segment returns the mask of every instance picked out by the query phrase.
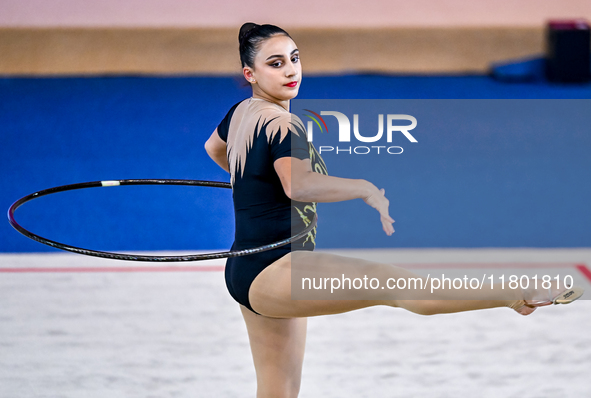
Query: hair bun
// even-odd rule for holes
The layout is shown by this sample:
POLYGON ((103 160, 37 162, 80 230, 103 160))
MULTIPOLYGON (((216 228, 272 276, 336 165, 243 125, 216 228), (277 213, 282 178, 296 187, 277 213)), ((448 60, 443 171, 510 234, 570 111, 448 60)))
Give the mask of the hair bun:
POLYGON ((260 25, 250 22, 246 22, 248 23, 244 23, 240 29, 239 34, 239 43, 241 43, 246 36, 252 31, 256 28, 260 26, 260 25))

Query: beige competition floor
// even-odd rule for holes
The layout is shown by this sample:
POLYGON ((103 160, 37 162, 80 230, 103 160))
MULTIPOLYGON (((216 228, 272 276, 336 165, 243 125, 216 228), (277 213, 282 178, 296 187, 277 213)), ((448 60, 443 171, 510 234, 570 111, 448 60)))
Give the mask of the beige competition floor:
MULTIPOLYGON (((212 397, 254 397, 254 373, 245 329, 238 307, 225 290, 221 262, 197 263, 164 269, 162 264, 121 262, 60 253, 0 255, 0 398, 59 397, 85 398, 212 397)), ((522 398, 591 397, 591 302, 582 299, 571 305, 542 308, 525 318, 506 308, 459 314, 426 317, 391 308, 372 308, 347 314, 310 319, 301 397, 515 397, 522 398)), ((417 262, 422 270, 437 269, 443 263, 459 262, 467 269, 477 264, 498 262, 515 264, 515 268, 499 268, 499 272, 520 269, 518 265, 571 272, 590 294, 591 249, 569 250, 405 250, 348 252, 352 255, 409 265, 417 262)))

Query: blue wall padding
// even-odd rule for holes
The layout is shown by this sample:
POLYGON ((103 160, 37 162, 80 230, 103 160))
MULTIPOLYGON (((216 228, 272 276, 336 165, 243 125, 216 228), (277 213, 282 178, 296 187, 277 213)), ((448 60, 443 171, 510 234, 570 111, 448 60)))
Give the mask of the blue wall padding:
POLYGON ((546 58, 543 56, 539 56, 535 57, 532 57, 495 63, 491 65, 490 74, 491 76, 499 81, 506 82, 538 82, 546 79, 546 58))
POLYGON ((545 57, 533 57, 531 58, 523 59, 493 64, 490 72, 492 77, 500 81, 509 82, 533 82, 545 79, 545 73, 546 61, 545 57))
MULTIPOLYGON (((517 141, 512 148, 503 136, 465 131, 447 135, 433 127, 433 135, 420 141, 422 152, 409 153, 377 174, 375 170, 349 169, 351 178, 370 177, 379 185, 387 187, 397 231, 390 239, 381 233, 373 212, 360 201, 320 205, 319 247, 577 247, 591 245, 591 213, 588 209, 591 182, 590 135, 574 134, 556 119, 554 128, 538 137, 534 128, 525 135, 507 130, 517 141)), ((101 78, 0 78, 0 155, 1 185, 0 208, 7 209, 14 200, 35 191, 59 185, 88 181, 133 178, 202 179, 228 181, 228 176, 207 157, 202 145, 232 105, 250 94, 248 90, 232 77, 172 77, 168 78, 107 77, 101 78)), ((193 250, 228 249, 232 242, 233 226, 231 195, 228 190, 196 187, 151 186, 85 189, 48 196, 25 204, 15 215, 24 226, 48 238, 98 250, 193 250)), ((591 85, 512 84, 507 86, 483 76, 451 77, 395 77, 366 75, 358 76, 312 77, 305 79, 299 98, 591 98, 591 85)), ((28 252, 55 251, 18 234, 4 221, 0 225, 0 252, 28 252)))

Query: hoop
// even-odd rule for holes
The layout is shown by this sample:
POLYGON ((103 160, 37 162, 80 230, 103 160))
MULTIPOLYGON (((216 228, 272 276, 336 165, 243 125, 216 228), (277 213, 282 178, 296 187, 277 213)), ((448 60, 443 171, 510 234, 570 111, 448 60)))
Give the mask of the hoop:
POLYGON ((305 236, 316 227, 317 219, 316 214, 310 224, 302 231, 288 238, 258 247, 249 249, 178 256, 150 256, 98 251, 77 247, 50 240, 28 231, 17 222, 14 217, 14 212, 23 204, 36 198, 55 193, 78 189, 127 185, 178 185, 201 186, 224 188, 231 188, 231 184, 223 182, 196 180, 152 179, 127 179, 125 180, 117 180, 86 182, 60 186, 39 191, 26 196, 14 202, 8 211, 9 223, 19 232, 25 236, 40 243, 63 250, 85 255, 119 260, 138 261, 173 262, 206 260, 235 257, 253 254, 274 249, 293 242, 305 236))

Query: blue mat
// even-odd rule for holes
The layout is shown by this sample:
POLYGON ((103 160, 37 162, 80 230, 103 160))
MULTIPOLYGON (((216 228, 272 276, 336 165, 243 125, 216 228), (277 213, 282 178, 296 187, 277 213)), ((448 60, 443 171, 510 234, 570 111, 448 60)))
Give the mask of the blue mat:
MULTIPOLYGON (((228 176, 206 157, 203 144, 231 105, 250 95, 249 89, 232 77, 99 77, 95 78, 0 78, 0 151, 1 187, 0 208, 7 209, 13 201, 29 193, 53 186, 86 181, 132 178, 162 178, 228 180, 228 176)), ((591 190, 591 161, 588 156, 580 156, 581 149, 591 149, 590 136, 570 139, 557 123, 555 138, 570 143, 560 146, 561 155, 554 158, 551 151, 529 163, 518 153, 511 154, 527 169, 527 185, 518 184, 518 179, 506 183, 496 195, 514 195, 515 199, 501 202, 478 196, 491 191, 490 181, 471 179, 474 196, 456 192, 461 186, 462 170, 469 166, 467 158, 453 159, 456 167, 447 169, 444 178, 393 184, 393 201, 404 209, 393 207, 392 213, 397 222, 394 238, 381 237, 380 231, 360 236, 348 234, 338 214, 344 208, 352 212, 365 206, 359 201, 335 205, 321 205, 321 226, 318 237, 318 247, 591 247, 591 213, 587 208, 591 190), (443 198, 455 198, 454 202, 425 200, 434 193, 443 198), (511 222, 497 218, 499 214, 512 216, 511 222)), ((45 197, 27 204, 17 211, 16 218, 33 231, 56 240, 99 250, 191 250, 228 249, 232 241, 233 222, 230 192, 218 189, 178 187, 119 187, 82 190, 45 197)), ((435 77, 353 75, 305 78, 298 98, 306 98, 591 98, 591 85, 554 85, 543 82, 504 84, 484 76, 445 76, 435 77)), ((0 252, 38 252, 56 250, 26 239, 4 222, 0 224, 0 252)), ((511 174, 501 167, 495 176, 495 159, 481 166, 492 170, 492 178, 507 179, 511 174)), ((424 164, 416 173, 423 176, 434 165, 424 164)))

